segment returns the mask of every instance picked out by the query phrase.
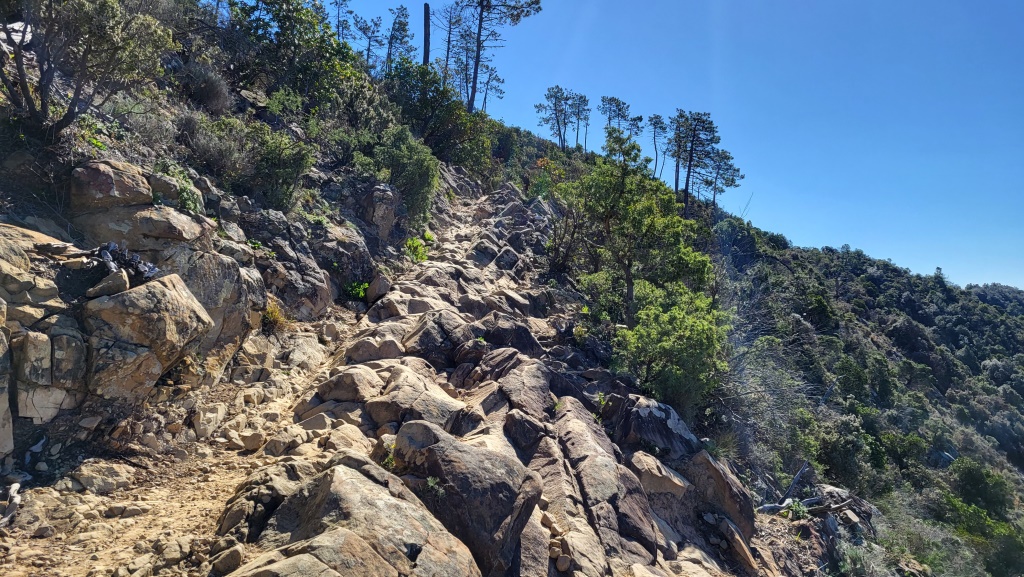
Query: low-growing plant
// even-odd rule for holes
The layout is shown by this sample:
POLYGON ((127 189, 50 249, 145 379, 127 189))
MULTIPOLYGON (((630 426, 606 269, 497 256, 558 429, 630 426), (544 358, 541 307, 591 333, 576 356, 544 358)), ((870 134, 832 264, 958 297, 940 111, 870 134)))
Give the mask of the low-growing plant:
POLYGON ((795 499, 787 506, 786 511, 788 511, 788 515, 791 520, 801 520, 807 518, 809 515, 807 507, 799 499, 795 499))
POLYGON ((353 300, 362 300, 366 298, 366 293, 370 283, 364 282, 355 282, 355 281, 345 285, 344 290, 346 296, 353 300))
POLYGON ((394 453, 395 445, 394 443, 389 443, 391 444, 386 445, 386 454, 384 458, 381 463, 381 466, 385 469, 390 471, 394 469, 396 464, 395 463, 394 453))
POLYGON ((428 257, 428 252, 426 247, 420 239, 416 238, 408 238, 405 243, 405 254, 415 263, 420 263, 426 261, 428 257))
POLYGON ((285 312, 276 300, 271 299, 268 304, 262 315, 262 329, 265 334, 276 334, 283 330, 287 325, 289 321, 285 312))
POLYGON ((425 242, 429 244, 433 244, 436 240, 436 236, 429 231, 430 230, 425 230, 422 235, 425 242))
POLYGON ((436 498, 439 499, 444 498, 446 492, 440 480, 435 476, 428 477, 426 482, 428 491, 436 498))

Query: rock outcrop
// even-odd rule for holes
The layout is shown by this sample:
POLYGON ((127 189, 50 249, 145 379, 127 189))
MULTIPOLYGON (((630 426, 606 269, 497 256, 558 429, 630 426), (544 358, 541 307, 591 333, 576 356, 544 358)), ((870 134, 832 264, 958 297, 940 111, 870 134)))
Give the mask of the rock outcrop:
MULTIPOLYGON (((114 521, 146 515, 149 505, 130 502, 123 496, 155 478, 138 460, 190 469, 175 487, 185 493, 225 475, 215 533, 199 539, 154 531, 109 573, 120 577, 143 575, 318 576, 716 576, 732 571, 781 575, 757 534, 752 500, 728 466, 709 455, 678 414, 600 366, 607 353, 579 348, 564 320, 572 294, 537 282, 536 259, 544 253, 556 208, 506 185, 488 194, 462 170, 445 166, 435 208, 429 261, 380 271, 377 260, 398 258, 406 221, 395 189, 318 175, 342 209, 326 222, 302 222, 216 190, 211 182, 195 178, 211 219, 152 204, 152 191, 167 197, 175 184, 120 162, 94 162, 75 172, 75 223, 94 242, 125 241, 165 272, 149 282, 93 279, 67 302, 22 245, 0 236, 0 311, 8 331, 0 333, 0 456, 12 450, 14 425, 60 423, 59 414, 84 402, 95 414, 74 419, 72 439, 109 435, 112 446, 133 448, 131 461, 87 460, 64 469, 53 494, 40 495, 23 527, 41 535, 59 529, 70 544, 113 539, 130 524, 114 521), (271 294, 294 319, 294 326, 273 334, 256 331, 271 294), (4 401, 13 386, 17 424, 4 401), (46 518, 45 507, 74 512, 46 518), (86 531, 86 520, 109 519, 86 531), (105 409, 127 406, 126 417, 105 409)), ((50 440, 43 438, 35 448, 23 447, 38 472, 46 472, 50 440)), ((67 259, 61 273, 70 279, 89 270, 67 259)))
POLYGON ((86 303, 83 314, 89 341, 89 365, 87 378, 90 389, 97 394, 110 398, 140 400, 148 396, 158 379, 184 357, 191 345, 198 346, 214 327, 213 321, 179 276, 170 275, 116 295, 94 299, 86 303))

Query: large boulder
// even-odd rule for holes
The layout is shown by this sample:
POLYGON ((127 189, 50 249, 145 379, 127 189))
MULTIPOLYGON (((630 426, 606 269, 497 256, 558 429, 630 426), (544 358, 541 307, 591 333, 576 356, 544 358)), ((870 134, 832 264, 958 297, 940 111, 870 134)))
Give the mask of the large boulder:
POLYGON ((0 223, 0 299, 6 303, 4 323, 16 331, 31 326, 47 316, 64 311, 66 307, 65 303, 60 299, 57 287, 52 280, 35 274, 32 270, 27 251, 30 251, 35 243, 60 243, 57 239, 36 232, 0 223))
POLYGON ((294 317, 301 321, 312 321, 323 315, 334 300, 329 273, 319 267, 309 244, 310 235, 301 222, 289 221, 283 213, 271 209, 258 212, 242 212, 239 224, 249 238, 260 242, 264 250, 261 258, 257 258, 257 263, 268 291, 280 298, 294 317))
MULTIPOLYGON (((343 529, 349 532, 335 535, 356 535, 400 575, 418 577, 479 577, 481 573, 467 547, 452 535, 395 476, 369 461, 365 456, 344 449, 330 461, 326 470, 305 482, 277 507, 259 541, 262 546, 281 547, 280 554, 293 558, 302 554, 307 541, 343 529), (299 547, 283 547, 301 542, 299 547)), ((322 565, 325 561, 314 554, 322 565)))
MULTIPOLYGON (((74 408, 79 400, 78 395, 69 396, 66 389, 53 384, 53 350, 50 337, 45 334, 36 332, 26 332, 13 341, 17 404, 19 417, 32 418, 35 424, 47 423, 55 417, 60 410, 74 408)), ((84 362, 84 355, 79 360, 84 362)))
POLYGON ((322 399, 343 402, 365 402, 379 395, 385 387, 385 383, 376 372, 364 365, 348 367, 329 378, 318 386, 318 393, 322 399))
POLYGON ((459 343, 474 339, 479 338, 496 347, 511 347, 528 356, 537 357, 543 356, 545 352, 528 325, 500 312, 493 312, 478 321, 462 326, 456 333, 451 336, 451 340, 459 343))
POLYGON ((398 571, 377 554, 368 542, 350 530, 339 527, 302 542, 291 544, 260 556, 230 574, 232 577, 399 577, 398 571))
POLYGON ((75 214, 103 211, 116 207, 149 204, 153 204, 153 193, 145 174, 139 167, 126 163, 110 160, 95 160, 86 163, 72 172, 73 180, 71 192, 71 211, 75 214))
POLYGON ((607 575, 611 574, 604 546, 590 523, 586 504, 580 492, 580 488, 571 467, 567 462, 557 440, 550 438, 541 438, 528 467, 541 476, 543 485, 543 495, 548 504, 545 513, 548 517, 552 526, 557 527, 559 532, 565 531, 565 539, 572 553, 572 567, 579 575, 607 575))
POLYGON ((450 311, 443 310, 423 313, 415 326, 407 333, 402 343, 407 353, 421 356, 438 369, 443 369, 451 365, 453 360, 452 353, 455 348, 464 341, 472 338, 467 331, 459 331, 464 335, 457 339, 453 337, 454 333, 466 324, 464 319, 456 313, 450 311))
POLYGON ((198 345, 214 327, 214 322, 178 275, 169 275, 116 295, 98 298, 87 302, 83 308, 84 323, 89 335, 89 361, 87 381, 92 392, 108 397, 138 400, 148 395, 159 378, 181 360, 189 351, 189 346, 198 345))
POLYGON ((638 451, 631 456, 629 463, 631 470, 635 473, 649 497, 658 494, 668 494, 675 498, 680 499, 684 497, 692 486, 689 481, 677 472, 661 463, 656 457, 642 451, 638 451))
POLYGON ((317 474, 317 470, 310 462, 300 459, 287 458, 257 470, 238 486, 234 494, 228 501, 218 521, 217 535, 229 535, 243 542, 255 542, 260 537, 270 518, 285 499, 299 489, 303 483, 317 474))
POLYGON ((660 456, 670 460, 684 459, 702 450, 702 444, 691 432, 686 424, 672 407, 641 395, 629 395, 613 419, 614 437, 620 445, 651 447, 657 447, 660 456))
POLYGON ((101 213, 92 213, 79 216, 73 219, 73 223, 83 234, 87 242, 94 246, 111 241, 126 243, 128 250, 142 253, 145 258, 159 265, 164 251, 179 249, 184 245, 201 250, 213 250, 212 238, 216 229, 213 222, 203 217, 190 216, 171 207, 138 205, 140 206, 119 206, 108 209, 101 213))
POLYGON ((436 478, 436 486, 423 488, 425 503, 450 532, 467 544, 484 575, 504 575, 516 563, 521 534, 540 498, 542 484, 539 476, 526 468, 515 458, 506 454, 462 443, 436 425, 421 420, 405 423, 397 434, 394 451, 395 466, 398 470, 425 478, 436 478))
POLYGON ((46 334, 29 331, 14 341, 15 352, 14 359, 15 376, 19 385, 47 387, 52 384, 52 355, 50 338, 46 334))
POLYGON ((735 477, 726 465, 716 460, 706 451, 700 451, 686 465, 684 472, 687 478, 692 481, 698 498, 702 499, 708 507, 715 508, 727 515, 739 530, 745 540, 749 543, 755 532, 755 518, 752 498, 739 479, 735 477))
POLYGON ((258 325, 260 311, 266 308, 266 294, 262 278, 255 270, 243 268, 233 259, 217 253, 198 251, 184 254, 180 263, 175 263, 174 269, 180 271, 180 276, 196 299, 203 307, 213 322, 213 326, 200 343, 198 354, 205 359, 203 383, 210 384, 220 377, 225 367, 245 340, 258 325))
POLYGON ((345 295, 345 290, 353 283, 368 282, 373 279, 376 266, 363 237, 356 228, 329 224, 325 226, 315 226, 311 228, 309 244, 318 265, 330 275, 333 290, 336 297, 345 295))
POLYGON ((451 415, 465 406, 462 402, 450 397, 439 385, 410 367, 401 365, 393 368, 381 396, 373 398, 366 403, 366 411, 379 426, 391 422, 401 422, 415 420, 424 420, 442 426, 446 423, 451 415))

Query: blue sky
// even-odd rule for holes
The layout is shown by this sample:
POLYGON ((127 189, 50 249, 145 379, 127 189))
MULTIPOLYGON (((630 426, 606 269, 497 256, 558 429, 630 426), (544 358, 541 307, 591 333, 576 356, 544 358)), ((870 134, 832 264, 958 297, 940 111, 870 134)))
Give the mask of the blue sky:
MULTIPOLYGON (((720 130, 723 146, 732 152, 747 179, 721 199, 723 206, 765 229, 782 233, 800 246, 848 245, 926 275, 939 266, 957 284, 999 282, 1024 288, 1024 36, 1024 3, 1017 0, 956 1, 862 0, 857 2, 772 0, 543 0, 543 12, 506 31, 507 47, 495 52, 495 65, 506 80, 504 100, 489 102, 488 113, 507 122, 540 132, 533 107, 555 83, 588 95, 593 105, 604 95, 618 96, 632 105, 633 114, 672 114, 676 108, 710 112, 720 130)), ((353 0, 351 7, 363 16, 381 13, 400 2, 353 0)), ((408 3, 418 44, 422 39, 422 3, 408 3)))

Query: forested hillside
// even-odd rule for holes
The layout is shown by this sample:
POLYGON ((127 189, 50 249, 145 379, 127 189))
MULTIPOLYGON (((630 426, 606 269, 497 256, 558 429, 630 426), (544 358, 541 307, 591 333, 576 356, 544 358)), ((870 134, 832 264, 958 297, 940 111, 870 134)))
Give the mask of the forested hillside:
MULTIPOLYGON (((366 314, 367 291, 378 277, 444 254, 436 213, 457 206, 451 174, 478 181, 484 194, 522 193, 522 203, 550 213, 552 227, 536 239, 513 231, 506 244, 531 246, 530 270, 547 290, 544 302, 566 312, 555 343, 580 351, 579 371, 590 362, 612 371, 614 385, 594 396, 596 430, 610 425, 627 391, 649 395, 675 408, 714 458, 728 462, 758 507, 793 497, 783 512, 794 520, 809 514, 799 497, 816 498, 823 484, 839 486, 876 507, 877 515, 840 546, 836 560, 819 574, 904 575, 919 563, 936 575, 1021 576, 1024 565, 1024 291, 1003 285, 955 286, 940 271, 924 276, 851 248, 803 248, 719 208, 719 196, 741 186, 744 176, 708 111, 690 111, 683 95, 676 111, 637 111, 614 95, 584 95, 558 85, 520 106, 534 109, 551 139, 488 117, 486 104, 504 94, 493 56, 504 29, 543 16, 541 0, 462 0, 429 9, 434 60, 420 57, 425 34, 411 27, 409 8, 394 5, 389 22, 354 14, 346 1, 292 0, 34 0, 8 3, 0 34, 5 57, 0 68, 0 152, 7 160, 30 154, 32 163, 11 162, 3 200, 55 219, 77 242, 82 236, 62 219, 74 186, 72 172, 90 160, 112 158, 139 165, 174 185, 153 200, 199 220, 216 216, 221 240, 233 235, 224 213, 206 209, 211 190, 282 215, 307 227, 354 230, 353 205, 374 215, 392 189, 400 200, 384 232, 359 247, 383 265, 322 260, 330 304, 366 314), (354 189, 377 191, 355 202, 354 189)), ((288 244, 249 235, 250 265, 293 273, 299 261, 288 244)), ((279 324, 319 319, 282 299, 262 312, 264 333, 273 334, 279 324)), ((657 445, 642 450, 663 457, 657 445)))

